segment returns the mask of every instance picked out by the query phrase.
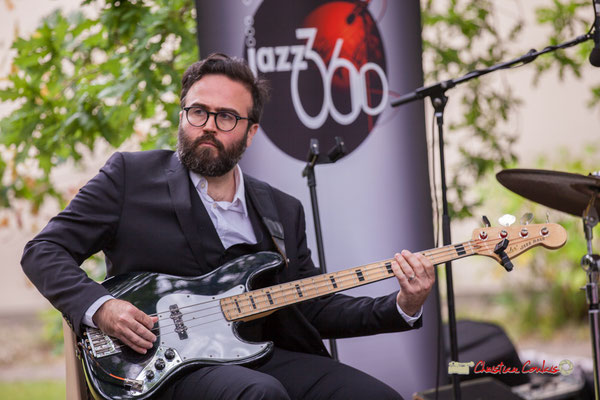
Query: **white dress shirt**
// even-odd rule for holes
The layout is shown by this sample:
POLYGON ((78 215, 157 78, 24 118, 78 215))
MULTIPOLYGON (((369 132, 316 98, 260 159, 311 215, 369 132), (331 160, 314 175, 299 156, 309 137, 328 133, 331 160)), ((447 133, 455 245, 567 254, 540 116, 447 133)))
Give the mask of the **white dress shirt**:
POLYGON ((208 182, 205 178, 191 171, 189 173, 191 179, 208 213, 222 243, 225 249, 240 243, 256 244, 257 240, 248 213, 243 176, 240 168, 237 164, 234 170, 235 183, 236 187, 234 197, 232 202, 222 201, 216 201, 208 195, 208 182))

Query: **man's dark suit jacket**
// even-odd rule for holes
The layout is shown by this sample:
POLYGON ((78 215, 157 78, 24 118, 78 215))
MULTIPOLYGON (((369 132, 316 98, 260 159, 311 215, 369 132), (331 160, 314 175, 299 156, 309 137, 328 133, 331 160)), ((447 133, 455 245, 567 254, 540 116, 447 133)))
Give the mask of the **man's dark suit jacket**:
MULTIPOLYGON (((65 209, 50 221, 42 231, 26 245, 21 263, 26 274, 40 291, 64 316, 77 333, 81 334, 83 314, 95 300, 109 293, 102 286, 88 278, 80 266, 83 261, 101 249, 106 255, 107 276, 136 271, 150 271, 182 276, 195 276, 210 272, 203 254, 203 236, 215 231, 213 226, 199 227, 193 216, 191 196, 198 195, 192 192, 188 171, 172 151, 157 151, 114 154, 96 176, 87 183, 65 209)), ((411 329, 397 312, 394 294, 373 299, 366 297, 356 298, 339 294, 298 304, 275 313, 281 331, 274 335, 276 344, 291 350, 327 355, 321 339, 358 336, 411 329)), ((304 212, 299 200, 245 175, 246 194, 260 203, 257 208, 282 224, 289 265, 278 271, 276 279, 281 282, 307 277, 318 272, 312 262, 306 241, 304 212)))

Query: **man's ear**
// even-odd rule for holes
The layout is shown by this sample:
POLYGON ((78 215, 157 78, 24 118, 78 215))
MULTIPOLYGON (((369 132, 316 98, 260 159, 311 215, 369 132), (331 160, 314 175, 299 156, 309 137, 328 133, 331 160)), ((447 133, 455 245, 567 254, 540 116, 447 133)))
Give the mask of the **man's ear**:
POLYGON ((248 131, 246 146, 247 147, 249 147, 252 142, 252 140, 258 129, 259 125, 260 124, 255 123, 251 125, 248 131))

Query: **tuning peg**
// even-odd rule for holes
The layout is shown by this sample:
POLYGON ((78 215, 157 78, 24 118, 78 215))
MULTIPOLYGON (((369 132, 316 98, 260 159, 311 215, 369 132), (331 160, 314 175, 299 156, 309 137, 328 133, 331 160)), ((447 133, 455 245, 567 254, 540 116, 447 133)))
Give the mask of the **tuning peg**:
POLYGON ((507 227, 511 225, 516 221, 516 217, 512 215, 508 214, 506 214, 504 215, 498 219, 499 224, 503 226, 507 227))
POLYGON ((488 216, 483 215, 482 218, 483 223, 485 227, 491 227, 491 224, 488 218, 486 217, 488 216))
POLYGON ((529 212, 523 214, 520 220, 521 225, 528 225, 533 219, 533 214, 529 212))

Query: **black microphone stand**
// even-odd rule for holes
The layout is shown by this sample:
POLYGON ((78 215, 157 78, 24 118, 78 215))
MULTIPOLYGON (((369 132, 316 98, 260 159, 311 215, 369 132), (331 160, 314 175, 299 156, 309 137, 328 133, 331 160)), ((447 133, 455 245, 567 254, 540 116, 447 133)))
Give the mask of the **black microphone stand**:
MULTIPOLYGON (((316 178, 314 169, 315 165, 320 164, 333 163, 344 156, 346 153, 345 145, 341 137, 335 137, 336 145, 328 152, 327 156, 320 154, 319 147, 319 143, 318 139, 311 139, 307 158, 307 164, 302 172, 302 176, 307 178, 307 183, 310 192, 316 240, 320 269, 321 274, 326 274, 327 272, 323 243, 319 211, 316 190, 316 178)), ((336 339, 329 339, 330 349, 331 354, 334 359, 338 360, 338 353, 336 339)))
MULTIPOLYGON (((446 194, 447 190, 445 172, 443 128, 443 113, 448 100, 446 91, 462 83, 498 70, 507 69, 517 65, 519 66, 527 64, 533 61, 540 55, 560 49, 568 48, 591 39, 593 35, 589 33, 562 44, 547 47, 540 51, 533 49, 521 57, 486 68, 472 71, 458 78, 439 82, 429 86, 422 87, 402 96, 390 104, 393 108, 425 97, 429 97, 434 108, 439 137, 440 170, 443 214, 442 215, 442 224, 443 244, 448 246, 451 242, 450 231, 450 219, 446 194)), ((451 262, 445 262, 447 291, 448 321, 449 326, 451 361, 458 361, 458 352, 453 282, 451 262)), ((461 400, 460 380, 458 375, 452 374, 453 398, 457 400, 461 400)))

